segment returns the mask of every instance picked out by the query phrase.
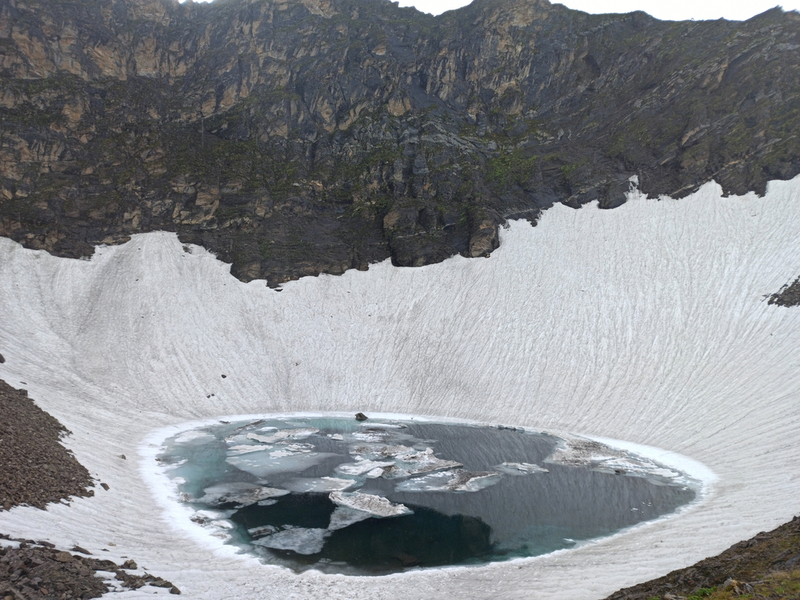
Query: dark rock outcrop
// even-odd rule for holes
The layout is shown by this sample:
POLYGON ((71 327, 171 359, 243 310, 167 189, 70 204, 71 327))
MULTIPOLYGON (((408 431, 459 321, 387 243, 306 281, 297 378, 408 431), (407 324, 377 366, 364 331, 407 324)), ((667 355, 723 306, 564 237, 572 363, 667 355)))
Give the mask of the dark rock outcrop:
MULTIPOLYGON (((606 600, 649 600, 667 598, 690 597, 702 589, 708 590, 725 587, 726 582, 756 582, 775 572, 796 572, 800 563, 800 517, 794 517, 791 521, 769 532, 762 532, 750 539, 738 543, 716 556, 707 558, 689 567, 677 570, 657 579, 621 590, 609 596, 606 600)), ((759 599, 764 596, 748 596, 759 599)), ((787 597, 794 596, 790 591, 787 597)), ((741 595, 734 592, 735 597, 741 595)))
POLYGON ((768 299, 768 304, 776 304, 780 306, 796 306, 800 305, 800 276, 790 284, 786 285, 777 293, 771 295, 768 299))
POLYGON ((594 200, 607 209, 621 204, 635 174, 644 192, 681 197, 713 177, 729 192, 762 191, 768 179, 788 179, 800 171, 800 14, 774 9, 745 22, 660 22, 641 12, 624 15, 589 15, 541 0, 477 0, 470 6, 434 17, 381 0, 232 0, 201 4, 162 0, 2 0, 0 8, 0 233, 31 247, 73 257, 91 254, 94 244, 121 242, 132 234, 159 229, 177 231, 183 242, 203 244, 231 263, 240 279, 267 278, 271 284, 318 272, 340 273, 391 256, 397 265, 423 265, 454 255, 484 256, 498 246, 497 226, 510 218, 536 219, 540 211, 559 201, 575 207, 594 200))

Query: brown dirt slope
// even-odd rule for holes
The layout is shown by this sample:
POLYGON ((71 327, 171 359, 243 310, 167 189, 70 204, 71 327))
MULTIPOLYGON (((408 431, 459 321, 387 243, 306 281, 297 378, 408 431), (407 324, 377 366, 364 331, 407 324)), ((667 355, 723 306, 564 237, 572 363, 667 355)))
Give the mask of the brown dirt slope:
MULTIPOLYGON (((688 568, 677 570, 652 581, 621 590, 610 596, 605 600, 646 600, 705 596, 703 590, 725 586, 726 581, 739 582, 757 582, 774 573, 797 571, 800 567, 800 516, 770 532, 762 532, 750 539, 736 544, 719 555, 705 559, 688 568)), ((800 596, 794 595, 782 595, 785 600, 797 600, 800 596)))
POLYGON ((25 504, 44 509, 46 504, 73 496, 92 496, 94 491, 88 489, 93 483, 89 473, 60 442, 61 437, 70 433, 54 418, 35 405, 24 390, 17 390, 0 380, 0 478, 0 510, 7 510, 14 506, 25 504))
MULTIPOLYGON (((86 489, 93 483, 89 473, 59 441, 68 431, 54 418, 35 405, 24 390, 16 390, 0 379, 0 510, 7 510, 20 505, 28 505, 43 509, 48 503, 59 502, 73 496, 92 496, 94 491, 86 489)), ((0 600, 59 600, 96 598, 111 590, 96 571, 113 572, 123 587, 135 589, 147 585, 169 588, 171 593, 180 594, 179 589, 169 582, 149 574, 133 575, 123 569, 137 569, 134 561, 127 561, 121 568, 113 562, 58 550, 49 542, 17 539, 6 543, 10 538, 0 533, 0 600)), ((88 555, 87 551, 75 546, 72 551, 88 555)))

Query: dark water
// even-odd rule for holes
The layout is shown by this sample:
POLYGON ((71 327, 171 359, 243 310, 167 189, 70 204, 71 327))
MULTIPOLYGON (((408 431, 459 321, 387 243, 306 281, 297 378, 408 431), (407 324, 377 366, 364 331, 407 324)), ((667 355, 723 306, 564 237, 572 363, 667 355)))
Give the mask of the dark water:
POLYGON ((178 436, 168 441, 160 460, 177 466, 168 473, 186 481, 179 486, 186 499, 200 512, 195 520, 206 524, 214 513, 235 525, 230 540, 269 561, 297 570, 314 568, 327 572, 358 574, 383 574, 411 568, 474 564, 549 553, 664 515, 693 500, 696 494, 683 478, 657 476, 655 469, 609 469, 590 457, 580 467, 557 463, 556 449, 565 442, 554 436, 507 429, 467 425, 371 420, 363 424, 340 418, 268 419, 263 421, 223 424, 198 430, 203 437, 178 436), (389 517, 357 503, 377 496, 384 499, 383 506, 404 514, 389 517))

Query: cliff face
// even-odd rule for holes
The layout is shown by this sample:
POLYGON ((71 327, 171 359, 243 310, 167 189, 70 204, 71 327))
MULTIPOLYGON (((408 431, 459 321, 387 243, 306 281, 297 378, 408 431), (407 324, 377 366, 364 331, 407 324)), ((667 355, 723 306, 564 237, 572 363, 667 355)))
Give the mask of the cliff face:
POLYGON ((306 274, 342 271, 390 256, 399 265, 422 265, 454 255, 483 256, 497 246, 497 226, 510 217, 534 218, 554 201, 576 206, 597 199, 604 208, 621 204, 633 174, 647 193, 683 196, 712 178, 732 193, 763 189, 767 180, 793 177, 800 169, 800 14, 774 9, 746 22, 660 22, 644 14, 588 15, 540 0, 482 0, 436 18, 380 0, 217 0, 211 4, 179 4, 174 0, 0 0, 0 235, 65 256, 90 255, 93 244, 118 242, 133 233, 162 229, 177 231, 182 241, 203 244, 230 263, 240 279, 267 278, 271 285, 306 274))

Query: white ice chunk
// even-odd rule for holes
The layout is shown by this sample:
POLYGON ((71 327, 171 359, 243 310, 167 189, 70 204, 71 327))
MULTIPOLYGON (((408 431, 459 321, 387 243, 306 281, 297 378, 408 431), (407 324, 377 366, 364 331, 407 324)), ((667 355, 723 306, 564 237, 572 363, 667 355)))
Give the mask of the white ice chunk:
POLYGON ((506 462, 496 466, 495 469, 503 473, 511 475, 518 476, 536 473, 549 473, 548 469, 532 463, 506 462))
POLYGON ((210 433, 198 430, 189 430, 183 432, 174 438, 174 443, 182 445, 202 445, 215 441, 216 437, 210 433))
POLYGON ((272 432, 265 435, 251 433, 246 435, 249 439, 253 439, 263 443, 274 443, 286 440, 300 440, 305 439, 319 432, 319 429, 311 427, 303 427, 291 429, 283 429, 272 432))
POLYGON ((252 452, 240 455, 228 456, 226 462, 246 472, 262 478, 278 473, 292 472, 299 473, 306 469, 318 464, 329 458, 337 455, 330 453, 321 453, 301 451, 291 451, 287 449, 281 450, 269 450, 258 452, 252 452))
POLYGON ((601 472, 622 474, 647 478, 654 483, 664 482, 665 480, 687 482, 689 481, 679 470, 666 467, 646 457, 632 454, 624 450, 612 448, 600 442, 579 438, 563 440, 544 462, 575 467, 586 467, 601 472))
POLYGON ((502 474, 495 472, 473 472, 460 470, 453 472, 443 472, 433 473, 401 482, 394 489, 399 492, 425 492, 429 491, 458 492, 476 492, 498 483, 502 478, 502 474))
POLYGON ((273 549, 284 550, 290 550, 303 555, 310 555, 318 553, 322 550, 325 538, 331 534, 327 529, 315 528, 302 528, 288 526, 283 530, 252 541, 253 544, 273 549))
POLYGON ((343 474, 357 476, 364 475, 379 469, 380 469, 383 474, 383 468, 394 467, 394 462, 390 461, 378 462, 361 458, 362 457, 356 457, 356 461, 352 463, 342 463, 336 467, 336 471, 343 474))
POLYGON ((288 490, 266 487, 251 483, 245 482, 234 482, 210 486, 204 489, 205 495, 197 500, 204 503, 214 506, 218 506, 229 503, 234 503, 243 506, 248 506, 266 499, 279 497, 288 494, 288 490))
POLYGON ((261 435, 256 433, 250 432, 245 437, 250 440, 263 443, 273 443, 272 436, 261 435))
POLYGON ((239 445, 229 446, 226 451, 228 456, 232 456, 250 453, 251 452, 260 452, 265 450, 265 446, 258 444, 253 444, 249 445, 239 445))
POLYGON ((402 504, 393 503, 387 499, 373 494, 369 494, 358 492, 345 492, 338 491, 330 493, 329 497, 332 502, 337 505, 367 513, 371 516, 381 518, 413 514, 413 511, 402 504))
POLYGON ((337 506, 331 515, 328 530, 333 531, 345 528, 355 523, 366 520, 375 516, 369 513, 343 506, 337 506))
POLYGON ((395 457, 395 464, 384 471, 383 477, 387 479, 394 479, 418 475, 433 472, 457 468, 463 466, 455 461, 440 459, 435 456, 431 447, 421 451, 403 446, 385 447, 381 453, 395 457))
POLYGON ((286 489, 295 492, 327 492, 345 490, 354 487, 360 483, 353 479, 346 479, 324 476, 317 478, 294 478, 283 484, 286 489))
POLYGON ((385 442, 390 433, 389 431, 381 430, 369 430, 367 431, 363 431, 351 433, 350 437, 359 441, 375 443, 385 442))
POLYGON ((388 429, 406 429, 407 425, 400 423, 382 423, 378 424, 374 423, 361 423, 361 427, 379 428, 388 429))
POLYGON ((200 525, 205 526, 222 519, 228 519, 235 511, 228 510, 224 511, 214 510, 197 510, 191 518, 191 521, 200 525))

